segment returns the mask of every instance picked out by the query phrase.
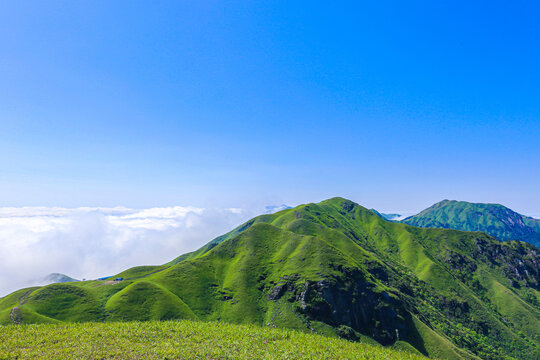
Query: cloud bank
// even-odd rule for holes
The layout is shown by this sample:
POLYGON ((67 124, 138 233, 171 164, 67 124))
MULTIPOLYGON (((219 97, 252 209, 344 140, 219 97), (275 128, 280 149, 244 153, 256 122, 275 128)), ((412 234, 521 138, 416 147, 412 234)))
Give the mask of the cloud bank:
POLYGON ((62 273, 78 279, 91 279, 114 274, 133 266, 165 263, 183 253, 195 250, 215 237, 224 233, 254 216, 254 212, 236 208, 220 209, 206 209, 188 206, 176 206, 162 208, 132 209, 123 207, 107 208, 10 207, 0 208, 0 297, 20 288, 33 285, 32 279, 40 279, 51 273, 62 273))

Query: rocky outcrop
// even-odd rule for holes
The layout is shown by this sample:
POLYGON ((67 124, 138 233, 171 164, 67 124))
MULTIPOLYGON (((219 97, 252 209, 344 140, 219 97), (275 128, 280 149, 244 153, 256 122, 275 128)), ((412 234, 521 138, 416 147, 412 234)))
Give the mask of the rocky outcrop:
POLYGON ((535 246, 520 242, 512 242, 504 244, 497 244, 489 243, 482 239, 476 239, 475 243, 477 247, 477 252, 471 256, 484 257, 486 263, 502 268, 505 275, 510 281, 513 287, 525 286, 540 290, 540 251, 535 246))
POLYGON ((398 340, 406 339, 410 330, 410 325, 407 320, 409 315, 400 301, 386 292, 375 292, 373 285, 366 282, 357 273, 351 272, 345 275, 348 281, 337 281, 331 278, 324 279, 320 281, 305 281, 304 285, 297 286, 293 281, 285 281, 272 288, 268 294, 268 299, 275 300, 285 297, 289 300, 297 303, 299 312, 305 315, 309 320, 322 322, 342 331, 337 333, 347 338, 351 337, 351 330, 343 331, 343 329, 350 329, 372 337, 383 345, 389 345, 398 340))

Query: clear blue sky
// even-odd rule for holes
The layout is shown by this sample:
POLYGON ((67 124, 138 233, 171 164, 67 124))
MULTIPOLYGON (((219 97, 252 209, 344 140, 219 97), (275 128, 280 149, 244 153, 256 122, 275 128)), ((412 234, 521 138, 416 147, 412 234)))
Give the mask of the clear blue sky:
POLYGON ((540 8, 532 1, 369 2, 213 1, 10 1, 0 2, 0 206, 163 206, 167 205, 232 206, 285 203, 293 205, 339 195, 381 210, 418 210, 444 198, 502 203, 524 213, 540 213, 540 8))

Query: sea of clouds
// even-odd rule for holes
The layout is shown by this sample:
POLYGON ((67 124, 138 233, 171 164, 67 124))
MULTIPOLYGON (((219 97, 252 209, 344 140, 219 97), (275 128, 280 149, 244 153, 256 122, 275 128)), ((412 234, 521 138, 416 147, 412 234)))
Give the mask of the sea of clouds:
POLYGON ((285 205, 267 207, 260 210, 250 210, 235 208, 201 208, 189 206, 180 206, 139 209, 133 209, 122 207, 106 208, 14 207, 0 207, 0 297, 20 288, 42 284, 42 279, 51 273, 61 273, 77 279, 94 279, 99 277, 113 275, 133 266, 163 264, 184 253, 195 250, 216 237, 230 230, 260 213, 270 213, 289 208, 285 205))
POLYGON ((163 264, 184 253, 195 250, 207 242, 239 225, 243 222, 256 215, 255 211, 234 208, 220 209, 175 206, 161 208, 133 209, 122 207, 108 208, 10 207, 0 208, 0 297, 20 288, 36 284, 49 273, 62 273, 77 279, 93 279, 103 276, 113 275, 133 266, 163 264))

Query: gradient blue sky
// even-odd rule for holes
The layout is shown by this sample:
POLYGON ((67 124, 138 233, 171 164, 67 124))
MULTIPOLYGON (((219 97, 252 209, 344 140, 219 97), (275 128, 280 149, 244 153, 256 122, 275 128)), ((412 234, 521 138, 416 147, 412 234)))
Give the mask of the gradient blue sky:
POLYGON ((377 2, 205 1, 24 1, 0 2, 0 206, 117 206, 141 207, 174 205, 215 206, 247 206, 284 203, 293 205, 339 195, 381 210, 417 211, 445 198, 502 203, 523 213, 540 214, 540 8, 532 1, 377 2))

